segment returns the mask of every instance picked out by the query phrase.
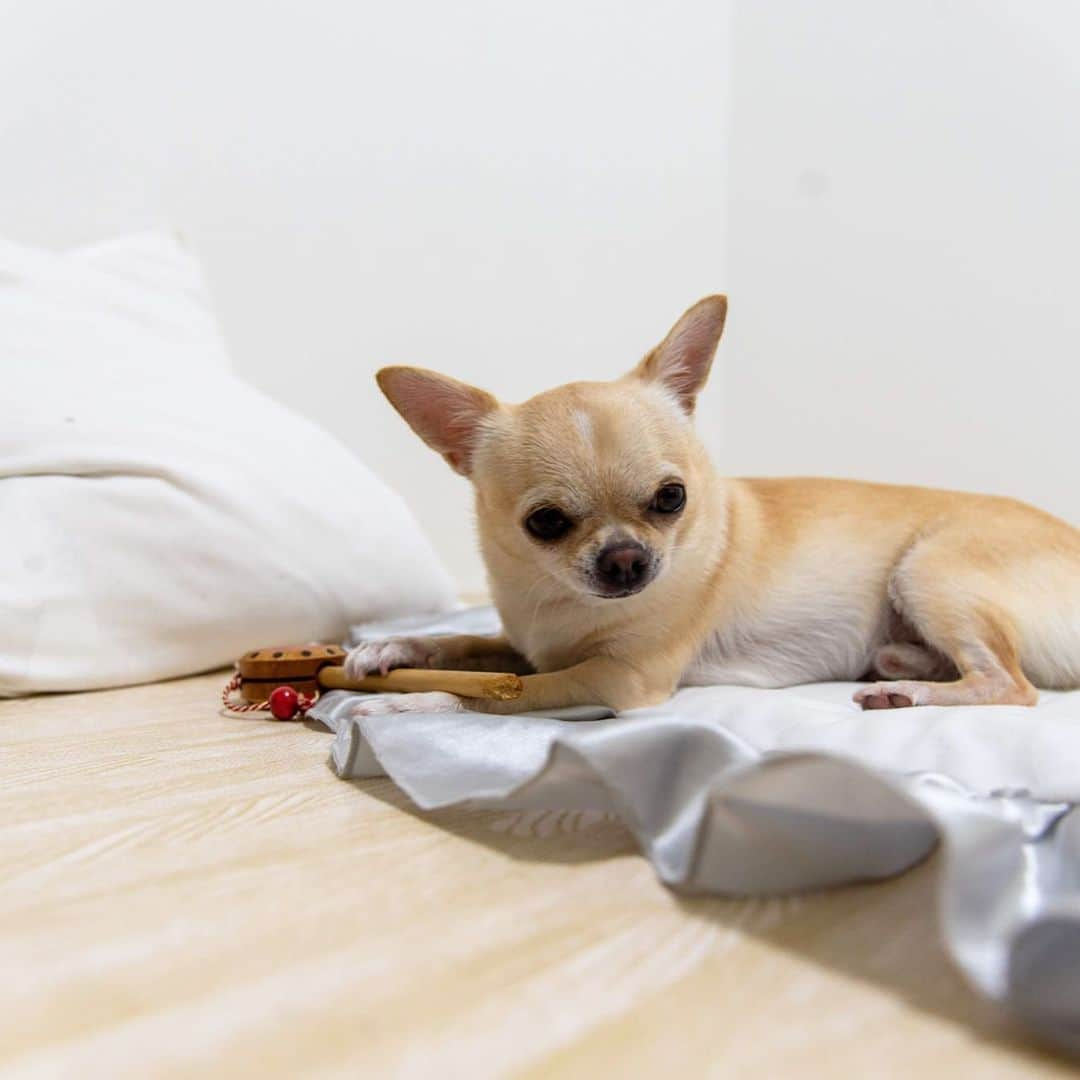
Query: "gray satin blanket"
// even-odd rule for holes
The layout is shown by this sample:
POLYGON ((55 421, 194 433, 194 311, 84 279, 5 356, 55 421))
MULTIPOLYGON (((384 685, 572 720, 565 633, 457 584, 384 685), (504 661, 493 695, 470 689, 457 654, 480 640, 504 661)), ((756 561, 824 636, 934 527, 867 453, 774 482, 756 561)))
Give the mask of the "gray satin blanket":
MULTIPOLYGON (((945 849, 939 908, 944 947, 972 984, 1042 1036, 1080 1054, 1080 757, 1080 692, 1044 695, 1038 707, 938 707, 862 713, 850 700, 853 684, 824 684, 777 690, 725 687, 684 689, 663 705, 620 714, 586 709, 548 716, 493 716, 474 713, 349 716, 355 693, 327 693, 310 713, 335 732, 330 764, 342 779, 387 775, 423 810, 459 805, 614 812, 626 823, 664 884, 684 892, 766 895, 890 877, 923 860, 940 842, 945 849)), ((441 618, 366 625, 354 630, 354 641, 394 633, 495 633, 499 626, 491 609, 472 609, 441 618)))

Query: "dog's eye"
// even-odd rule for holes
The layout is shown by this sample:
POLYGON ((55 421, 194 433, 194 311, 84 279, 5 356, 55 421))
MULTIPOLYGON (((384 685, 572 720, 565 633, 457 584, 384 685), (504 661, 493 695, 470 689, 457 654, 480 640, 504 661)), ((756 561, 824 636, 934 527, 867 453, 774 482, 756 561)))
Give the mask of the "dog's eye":
POLYGON ((681 484, 673 483, 661 486, 656 492, 650 505, 652 511, 665 514, 673 514, 678 512, 684 507, 686 500, 685 487, 681 484))
POLYGON ((525 521, 525 527, 529 533, 540 540, 551 541, 558 540, 568 533, 572 527, 572 522, 556 507, 543 507, 529 514, 525 521))

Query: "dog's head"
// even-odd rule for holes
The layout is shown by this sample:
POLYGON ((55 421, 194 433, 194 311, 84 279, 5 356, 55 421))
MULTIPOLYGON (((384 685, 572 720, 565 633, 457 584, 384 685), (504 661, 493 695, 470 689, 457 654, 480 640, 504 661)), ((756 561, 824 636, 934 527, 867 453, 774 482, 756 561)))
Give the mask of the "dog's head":
POLYGON ((694 558, 687 538, 709 503, 707 458, 692 428, 695 399, 706 379, 726 320, 726 297, 713 295, 687 310, 663 341, 628 374, 612 382, 579 382, 557 387, 516 406, 502 403, 486 392, 439 374, 411 367, 386 367, 376 376, 383 392, 412 428, 457 471, 471 479, 476 491, 478 524, 490 572, 501 579, 510 576, 523 590, 542 577, 580 598, 604 602, 639 594, 683 558, 694 558))

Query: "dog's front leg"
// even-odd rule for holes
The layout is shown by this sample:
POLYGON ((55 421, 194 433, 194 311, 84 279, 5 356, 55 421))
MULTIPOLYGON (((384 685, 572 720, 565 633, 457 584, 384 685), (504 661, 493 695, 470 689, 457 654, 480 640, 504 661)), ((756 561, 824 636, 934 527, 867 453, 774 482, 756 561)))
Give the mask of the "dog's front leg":
POLYGON ((459 697, 442 692, 375 695, 358 700, 353 707, 353 715, 364 716, 390 713, 467 711, 502 714, 514 714, 582 705, 604 705, 616 712, 657 703, 666 699, 674 690, 678 675, 658 670, 644 671, 619 660, 607 657, 594 657, 565 669, 549 673, 523 675, 523 694, 516 699, 505 701, 459 697))
POLYGON ((521 697, 508 701, 462 699, 464 708, 474 711, 503 714, 521 713, 583 705, 603 705, 617 712, 661 702, 673 694, 678 674, 632 667, 624 661, 609 657, 593 657, 563 670, 547 673, 522 676, 523 690, 521 697))

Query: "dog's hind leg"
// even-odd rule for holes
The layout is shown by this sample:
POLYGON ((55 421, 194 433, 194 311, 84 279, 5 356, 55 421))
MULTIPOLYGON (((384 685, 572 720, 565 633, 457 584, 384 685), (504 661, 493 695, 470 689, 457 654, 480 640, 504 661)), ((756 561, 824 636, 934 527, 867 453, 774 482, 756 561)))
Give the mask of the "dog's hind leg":
POLYGON ((995 589, 995 576, 987 567, 958 556, 953 544, 944 536, 919 541, 900 562, 890 583, 890 597, 896 610, 913 627, 929 649, 903 644, 884 645, 874 661, 878 672, 892 664, 926 672, 918 679, 909 678, 871 684, 858 690, 853 698, 866 710, 920 705, 1035 704, 1038 694, 1020 667, 1018 636, 1013 619, 1000 603, 1003 590, 995 589), (927 681, 939 663, 936 653, 954 665, 959 677, 947 682, 927 681))

